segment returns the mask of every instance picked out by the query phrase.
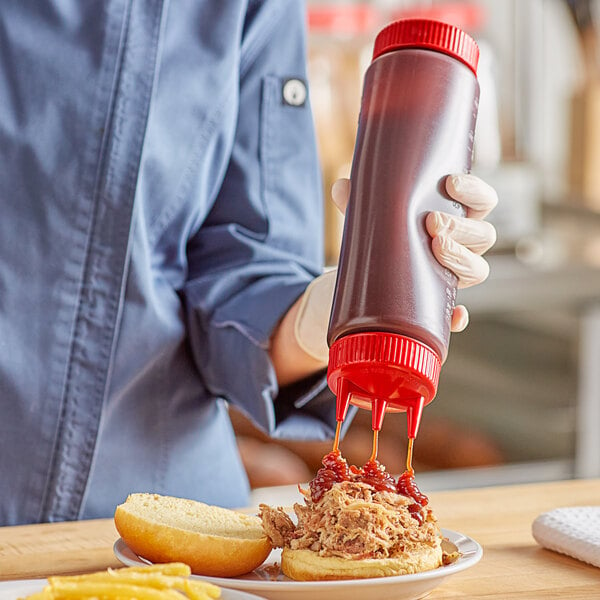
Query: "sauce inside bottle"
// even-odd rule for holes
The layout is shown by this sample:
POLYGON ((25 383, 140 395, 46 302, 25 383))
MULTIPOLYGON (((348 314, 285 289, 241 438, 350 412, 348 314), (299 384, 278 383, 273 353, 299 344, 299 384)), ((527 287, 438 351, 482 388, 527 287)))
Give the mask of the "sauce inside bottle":
POLYGON ((458 27, 435 20, 415 18, 396 21, 383 28, 375 39, 372 62, 366 70, 351 175, 352 184, 345 220, 334 296, 328 330, 329 356, 327 383, 337 398, 338 412, 342 419, 349 403, 377 412, 406 411, 409 437, 416 437, 422 410, 436 395, 441 367, 447 356, 457 283, 455 274, 435 260, 425 222, 430 210, 464 217, 464 207, 447 194, 444 183, 447 175, 470 171, 479 95, 477 72, 479 51, 474 40, 458 27))

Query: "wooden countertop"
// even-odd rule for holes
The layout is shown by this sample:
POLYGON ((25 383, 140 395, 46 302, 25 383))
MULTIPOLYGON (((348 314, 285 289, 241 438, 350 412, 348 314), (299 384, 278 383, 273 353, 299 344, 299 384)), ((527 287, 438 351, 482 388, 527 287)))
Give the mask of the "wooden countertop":
MULTIPOLYGON (((588 600, 600 597, 600 569, 544 549, 537 545, 531 535, 531 522, 541 513, 561 506, 600 505, 600 480, 575 480, 568 481, 430 493, 430 503, 442 527, 469 535, 483 546, 484 556, 477 565, 449 578, 427 598, 434 600, 465 598, 491 600, 568 598, 572 600, 588 600)), ((0 528, 0 580, 22 579, 69 573, 80 573, 121 565, 113 556, 112 546, 118 536, 111 519, 0 528)), ((273 504, 278 504, 277 488, 273 488, 273 504)))

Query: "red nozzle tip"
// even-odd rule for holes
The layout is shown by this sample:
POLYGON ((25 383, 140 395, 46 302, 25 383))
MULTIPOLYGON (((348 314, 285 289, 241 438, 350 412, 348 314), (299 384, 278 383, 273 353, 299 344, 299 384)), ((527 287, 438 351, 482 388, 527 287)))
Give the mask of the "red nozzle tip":
POLYGON ((375 431, 380 431, 382 426, 387 404, 386 400, 377 399, 372 400, 372 429, 375 431))
POLYGON ((415 401, 408 406, 406 410, 407 418, 408 437, 414 439, 417 435, 425 401, 423 397, 415 401))
POLYGON ((346 419, 351 397, 349 380, 342 378, 339 381, 336 399, 336 420, 342 422, 346 419))

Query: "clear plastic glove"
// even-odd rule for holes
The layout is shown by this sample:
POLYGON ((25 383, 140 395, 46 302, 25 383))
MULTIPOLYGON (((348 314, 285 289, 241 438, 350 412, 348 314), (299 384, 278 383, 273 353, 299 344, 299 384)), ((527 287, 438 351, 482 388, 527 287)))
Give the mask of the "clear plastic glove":
MULTIPOLYGON (((496 242, 496 232, 492 224, 483 220, 499 202, 495 190, 481 179, 471 174, 457 174, 446 177, 446 190, 451 197, 466 207, 466 217, 459 217, 437 211, 429 213, 426 219, 426 229, 432 237, 432 251, 438 261, 457 275, 459 288, 465 288, 483 282, 489 274, 489 265, 482 255, 496 242)), ((335 203, 344 214, 350 193, 350 180, 341 178, 332 185, 332 196, 335 203)), ((464 330, 468 323, 468 311, 463 305, 457 305, 452 316, 451 330, 455 332, 464 330)))
MULTIPOLYGON (((471 174, 449 175, 446 180, 446 190, 451 197, 466 207, 466 217, 453 216, 443 212, 434 211, 428 214, 426 220, 427 231, 432 237, 432 251, 438 262, 455 273, 458 278, 458 288, 466 288, 483 282, 489 276, 489 265, 482 255, 493 246, 496 240, 496 231, 492 224, 483 220, 497 204, 498 198, 494 189, 479 178, 471 174)), ((456 305, 453 315, 451 327, 453 331, 463 331, 468 323, 468 311, 463 305, 456 305)))
POLYGON ((458 278, 458 288, 464 288, 478 284, 485 280, 489 274, 489 265, 481 255, 493 246, 496 240, 496 231, 490 223, 483 220, 497 204, 498 199, 495 190, 476 176, 468 174, 449 176, 446 180, 446 190, 450 196, 466 207, 466 217, 453 216, 442 212, 430 212, 426 219, 426 229, 433 239, 432 246, 433 252, 439 262, 454 272, 458 278))
POLYGON ((298 344, 306 354, 323 363, 328 362, 329 350, 327 342, 327 333, 334 292, 337 270, 333 269, 321 275, 312 281, 301 298, 294 326, 294 334, 298 344))

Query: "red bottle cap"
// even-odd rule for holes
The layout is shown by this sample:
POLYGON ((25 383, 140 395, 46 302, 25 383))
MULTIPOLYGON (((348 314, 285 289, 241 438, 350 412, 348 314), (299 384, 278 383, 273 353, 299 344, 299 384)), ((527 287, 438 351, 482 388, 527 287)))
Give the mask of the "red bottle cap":
POLYGON ((426 345, 414 339, 392 333, 380 332, 367 332, 344 336, 335 341, 330 348, 327 379, 329 387, 337 397, 337 420, 344 420, 350 403, 373 411, 373 429, 380 429, 385 411, 407 411, 409 437, 416 437, 423 406, 429 403, 436 395, 441 367, 441 361, 438 355, 426 345))
POLYGON ((476 76, 479 57, 479 49, 472 37, 458 27, 437 20, 420 18, 408 18, 395 21, 386 26, 377 36, 375 40, 373 55, 373 60, 385 53, 403 48, 424 48, 444 53, 459 60, 469 67, 476 76))

